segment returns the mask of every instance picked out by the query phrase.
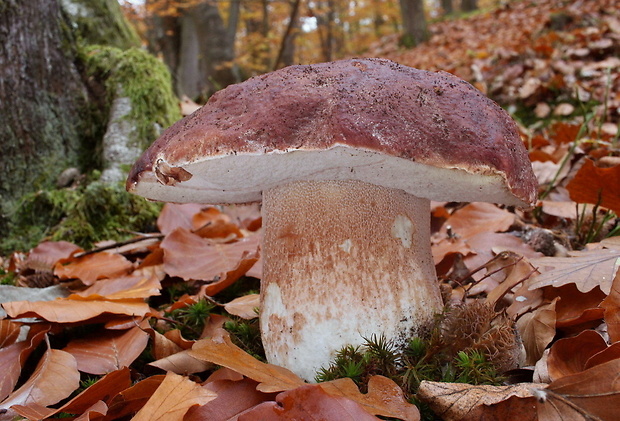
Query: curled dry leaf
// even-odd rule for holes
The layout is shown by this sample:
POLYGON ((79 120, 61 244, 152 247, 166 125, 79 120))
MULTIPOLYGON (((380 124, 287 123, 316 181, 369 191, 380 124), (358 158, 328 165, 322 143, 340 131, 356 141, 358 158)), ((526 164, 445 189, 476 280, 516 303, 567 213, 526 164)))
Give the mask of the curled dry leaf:
POLYGON ((51 322, 68 323, 85 321, 107 313, 119 315, 140 316, 145 316, 149 311, 148 305, 142 300, 123 300, 115 301, 103 299, 97 296, 81 297, 75 294, 65 299, 59 299, 52 301, 18 301, 1 304, 11 318, 28 317, 37 317, 51 322))
POLYGON ((239 227, 231 221, 229 216, 220 212, 216 207, 208 207, 203 209, 192 217, 192 231, 201 237, 205 238, 232 239, 243 237, 243 235, 239 227))
POLYGON ((43 419, 62 412, 72 414, 86 414, 92 410, 108 410, 106 403, 111 400, 114 396, 132 386, 131 374, 129 368, 124 368, 119 370, 109 373, 90 386, 58 409, 50 409, 43 407, 38 408, 31 406, 25 406, 13 407, 18 414, 29 419, 43 419), (105 406, 99 404, 103 402, 105 406))
POLYGON ((556 319, 555 305, 559 298, 555 298, 551 303, 542 306, 532 312, 525 314, 518 319, 516 325, 522 339, 526 352, 526 365, 533 365, 541 358, 546 347, 553 339, 556 333, 555 325, 556 319))
POLYGON ((368 383, 368 393, 362 394, 354 382, 348 378, 344 378, 318 384, 327 393, 333 396, 341 396, 352 400, 358 403, 370 414, 382 416, 390 418, 397 418, 406 421, 417 421, 421 418, 417 407, 406 400, 400 387, 392 380, 383 376, 376 375, 371 377, 368 383))
POLYGON ((537 421, 535 409, 535 401, 530 389, 537 384, 524 383, 507 386, 473 385, 458 383, 449 383, 422 381, 417 394, 418 398, 429 405, 433 411, 445 421, 461 421, 498 420, 502 419, 509 420, 537 421), (490 413, 494 414, 488 418, 484 416, 490 413))
POLYGON ((0 349, 8 346, 14 343, 18 338, 22 327, 22 323, 2 319, 0 322, 0 349))
POLYGON ((257 383, 251 379, 245 378, 236 381, 230 380, 217 380, 205 383, 203 387, 209 389, 218 396, 213 400, 204 405, 191 408, 184 418, 184 421, 227 420, 232 420, 241 413, 265 401, 273 400, 275 398, 274 394, 267 394, 256 390, 257 383))
POLYGON ((224 305, 225 310, 230 314, 249 320, 258 317, 257 309, 259 308, 260 302, 260 294, 251 294, 236 298, 229 302, 224 305))
POLYGON ((236 267, 224 274, 221 279, 205 286, 204 291, 207 295, 212 296, 227 288, 247 273, 254 264, 258 261, 259 257, 258 249, 252 252, 247 251, 243 252, 241 258, 236 267))
POLYGON ((61 259, 54 267, 54 274, 61 279, 79 279, 86 285, 91 285, 99 279, 106 278, 111 278, 125 275, 133 268, 133 264, 122 255, 105 252, 100 252, 76 258, 61 259))
POLYGON ((258 390, 266 393, 277 392, 293 389, 305 384, 303 380, 287 369, 279 366, 264 363, 259 361, 232 343, 227 332, 223 331, 221 335, 206 339, 202 339, 196 342, 189 353, 189 355, 197 359, 214 363, 229 368, 242 374, 258 382, 258 390))
POLYGON ((574 337, 561 339, 554 343, 550 349, 547 361, 547 367, 549 376, 552 381, 570 375, 578 373, 584 370, 588 361, 591 357, 607 348, 607 344, 600 334, 592 330, 586 330, 574 337))
POLYGON ((265 402, 238 416, 238 421, 251 421, 262 419, 277 421, 299 420, 308 419, 354 421, 377 421, 378 419, 365 411, 361 405, 347 398, 327 394, 319 385, 307 385, 277 394, 275 402, 271 401, 265 402))
POLYGON ((620 214, 620 165, 609 168, 602 168, 596 167, 591 159, 586 159, 583 165, 576 174, 566 186, 572 200, 579 203, 583 203, 598 204, 603 207, 613 210, 616 214, 620 214))
POLYGON ((556 306, 556 313, 557 317, 556 324, 557 329, 578 326, 586 322, 599 320, 603 318, 604 310, 599 306, 606 295, 597 287, 584 294, 578 290, 575 284, 568 284, 557 288, 546 287, 542 289, 546 299, 551 300, 557 297, 561 297, 556 306))
POLYGON ((51 271, 59 260, 68 258, 75 252, 82 249, 75 244, 64 241, 44 241, 30 251, 26 260, 25 265, 28 268, 36 270, 44 270, 51 271))
POLYGON ((130 365, 142 352, 145 349, 148 342, 148 334, 137 326, 126 331, 100 331, 86 337, 71 341, 63 350, 75 356, 80 371, 87 373, 99 375, 109 373, 130 365))
POLYGON ((183 376, 172 373, 168 373, 161 384, 146 403, 131 420, 136 421, 153 421, 157 420, 168 421, 182 421, 184 416, 191 407, 195 405, 203 405, 216 398, 216 394, 212 391, 203 387, 183 376))
POLYGON ((165 375, 156 375, 147 378, 122 391, 113 397, 108 403, 109 409, 105 420, 116 420, 137 413, 152 396, 165 379, 165 375))
POLYGON ((612 342, 620 341, 620 272, 616 274, 616 275, 612 284, 609 295, 602 301, 600 305, 604 310, 604 318, 607 325, 609 337, 612 342))
POLYGON ((512 213, 502 209, 491 203, 477 202, 471 203, 456 211, 450 216, 444 224, 442 230, 445 231, 449 225, 453 233, 462 238, 467 239, 483 232, 503 232, 509 229, 514 221, 515 215, 512 213))
POLYGON ((183 228, 177 228, 165 238, 161 245, 164 252, 164 270, 171 276, 177 276, 187 280, 210 280, 223 276, 228 272, 234 270, 243 258, 245 252, 255 253, 258 248, 260 239, 258 235, 252 235, 230 244, 220 244, 208 239, 204 239, 183 228))
POLYGON ((572 420, 597 420, 612 421, 618 419, 618 402, 620 402, 620 358, 601 364, 579 373, 563 377, 553 382, 545 388, 535 389, 539 421, 572 420))
POLYGON ((35 404, 41 406, 47 406, 52 405, 66 398, 75 390, 79 387, 80 376, 75 359, 71 354, 60 350, 52 349, 48 349, 45 353, 31 376, 20 388, 15 391, 4 401, 0 405, 0 409, 8 409, 15 405, 27 406, 31 404, 35 404))

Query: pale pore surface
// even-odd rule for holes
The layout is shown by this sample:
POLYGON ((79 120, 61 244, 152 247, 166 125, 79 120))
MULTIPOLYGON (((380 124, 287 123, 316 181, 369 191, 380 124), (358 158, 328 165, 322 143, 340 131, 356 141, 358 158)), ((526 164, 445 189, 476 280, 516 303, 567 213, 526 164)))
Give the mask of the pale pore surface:
POLYGON ((261 293, 261 327, 266 354, 269 362, 287 367, 311 382, 319 368, 328 365, 337 350, 348 344, 358 345, 374 334, 382 334, 402 345, 413 333, 427 325, 442 305, 430 248, 430 202, 400 191, 356 181, 296 182, 266 191, 263 198, 264 239, 263 244, 264 270, 261 293))

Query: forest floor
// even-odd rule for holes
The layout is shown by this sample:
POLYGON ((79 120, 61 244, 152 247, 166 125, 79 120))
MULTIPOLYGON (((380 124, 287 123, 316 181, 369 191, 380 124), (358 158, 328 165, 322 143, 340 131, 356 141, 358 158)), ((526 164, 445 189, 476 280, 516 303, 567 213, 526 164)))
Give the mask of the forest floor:
POLYGON ((377 338, 369 338, 363 347, 342 352, 319 376, 320 383, 308 385, 290 371, 265 362, 257 322, 258 295, 261 266, 259 250, 261 218, 258 206, 214 208, 197 205, 165 205, 156 222, 157 232, 140 235, 127 242, 104 242, 87 251, 68 241, 44 241, 28 252, 17 251, 3 259, 0 275, 0 419, 66 417, 83 420, 191 420, 316 419, 360 420, 378 416, 406 420, 432 419, 613 420, 620 405, 620 219, 620 154, 618 126, 620 119, 620 2, 610 0, 512 2, 493 11, 433 23, 431 41, 408 51, 399 47, 396 35, 370 46, 367 55, 385 57, 413 67, 449 71, 469 81, 510 111, 517 121, 540 185, 537 207, 524 211, 488 204, 433 203, 432 216, 432 251, 447 308, 429 335, 413 339, 403 351, 377 338))

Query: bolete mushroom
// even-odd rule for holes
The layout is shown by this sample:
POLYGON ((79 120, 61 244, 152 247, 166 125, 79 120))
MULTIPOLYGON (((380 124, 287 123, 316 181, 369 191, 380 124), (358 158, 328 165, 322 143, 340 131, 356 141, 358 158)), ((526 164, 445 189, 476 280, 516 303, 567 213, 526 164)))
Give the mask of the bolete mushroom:
POLYGON ((320 367, 327 366, 337 350, 348 344, 357 345, 373 335, 382 335, 400 345, 427 326, 442 304, 430 247, 430 199, 444 201, 485 201, 520 207, 530 207, 535 201, 536 183, 527 154, 514 123, 505 111, 470 85, 449 73, 416 70, 384 59, 353 59, 320 64, 292 66, 217 91, 203 108, 173 125, 146 151, 133 168, 126 185, 129 191, 153 200, 218 204, 262 202, 264 275, 262 279, 260 321, 263 343, 269 362, 286 367, 310 381, 320 367))

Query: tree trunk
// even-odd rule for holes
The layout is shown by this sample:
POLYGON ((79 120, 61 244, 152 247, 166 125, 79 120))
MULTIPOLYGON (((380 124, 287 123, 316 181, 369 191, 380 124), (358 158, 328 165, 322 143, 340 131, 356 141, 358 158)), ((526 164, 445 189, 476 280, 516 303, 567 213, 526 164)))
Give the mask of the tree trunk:
POLYGON ((441 0, 441 6, 443 10, 445 16, 453 13, 453 4, 452 0, 441 0))
POLYGON ((58 3, 50 0, 32 0, 27 2, 16 0, 0 0, 0 145, 2 149, 0 156, 0 196, 4 205, 9 200, 29 191, 50 186, 57 175, 67 167, 78 166, 80 147, 93 125, 88 124, 88 94, 76 66, 74 41, 66 29, 72 25, 65 19, 58 3))
POLYGON ((273 70, 280 68, 280 63, 285 67, 294 64, 295 44, 295 39, 297 35, 300 0, 295 0, 292 6, 288 24, 282 39, 279 51, 273 66, 273 70))
POLYGON ((466 12, 473 11, 478 9, 477 0, 461 0, 461 11, 466 12))
POLYGON ((424 10, 423 0, 400 0, 401 12, 403 24, 403 35, 401 41, 402 44, 407 47, 412 47, 421 43, 429 39, 429 35, 424 10))
POLYGON ((240 80, 237 69, 233 66, 235 37, 239 19, 240 1, 234 0, 230 4, 228 24, 224 23, 216 4, 209 2, 190 2, 186 7, 179 9, 179 15, 163 14, 155 10, 151 16, 149 29, 150 47, 154 52, 162 54, 166 63, 175 79, 175 88, 178 95, 203 100, 219 89, 240 80))

